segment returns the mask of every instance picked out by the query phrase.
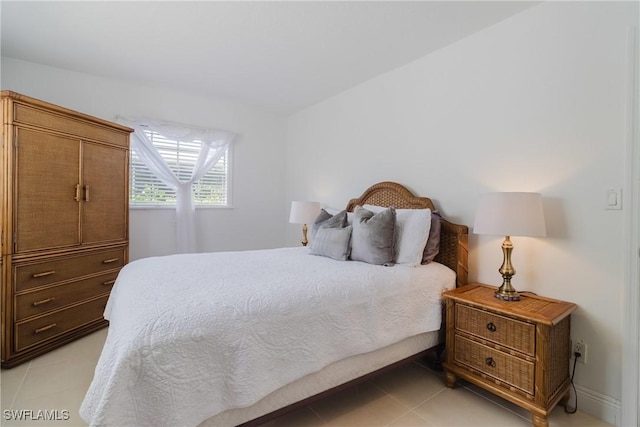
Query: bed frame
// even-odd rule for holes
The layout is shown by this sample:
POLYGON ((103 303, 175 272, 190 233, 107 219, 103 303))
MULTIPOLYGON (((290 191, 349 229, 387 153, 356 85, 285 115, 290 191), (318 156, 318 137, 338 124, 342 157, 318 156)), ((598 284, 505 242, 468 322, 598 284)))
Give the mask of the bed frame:
MULTIPOLYGON (((399 183, 385 181, 371 186, 358 198, 351 199, 347 205, 346 210, 351 213, 357 205, 367 204, 388 207, 393 206, 398 209, 423 209, 428 208, 435 211, 435 206, 429 198, 416 196, 399 183)), ((468 226, 455 224, 442 218, 441 223, 441 236, 439 253, 434 260, 445 265, 457 273, 456 286, 466 285, 468 273, 468 226)), ((424 350, 414 355, 333 388, 279 409, 242 424, 243 427, 257 426, 273 420, 285 414, 296 410, 318 400, 404 364, 414 361, 443 346, 439 344, 438 346, 424 350)))

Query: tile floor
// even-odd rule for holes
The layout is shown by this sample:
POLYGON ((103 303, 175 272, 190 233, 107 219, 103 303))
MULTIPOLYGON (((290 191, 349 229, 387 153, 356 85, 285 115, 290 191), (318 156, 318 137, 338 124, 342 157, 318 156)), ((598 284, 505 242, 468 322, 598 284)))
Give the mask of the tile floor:
MULTIPOLYGON (((268 427, 297 426, 424 426, 433 427, 456 426, 478 426, 504 427, 531 426, 529 414, 505 401, 487 394, 473 386, 465 385, 451 389, 445 388, 441 374, 415 363, 383 375, 313 404, 268 424, 268 427)), ((10 370, 2 370, 0 375, 1 403, 2 412, 0 426, 86 426, 78 414, 79 407, 93 375, 94 369, 107 333, 106 329, 95 333, 10 370), (5 410, 69 410, 69 419, 65 421, 36 421, 26 422, 7 419, 5 410)), ((573 415, 564 414, 563 408, 557 407, 550 417, 550 427, 572 426, 591 427, 610 425, 580 411, 573 415)))

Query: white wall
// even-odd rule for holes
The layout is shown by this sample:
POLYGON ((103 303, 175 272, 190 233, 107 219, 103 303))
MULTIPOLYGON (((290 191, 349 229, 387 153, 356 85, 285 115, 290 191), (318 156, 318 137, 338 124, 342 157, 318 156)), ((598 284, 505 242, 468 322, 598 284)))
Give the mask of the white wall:
MULTIPOLYGON (((128 116, 138 115, 204 127, 217 128, 239 133, 233 146, 233 209, 197 209, 196 218, 199 251, 213 251, 266 248, 284 245, 287 214, 284 199, 284 119, 226 101, 212 99, 204 96, 121 82, 3 57, 1 66, 2 78, 2 89, 10 90, 108 120, 114 120, 117 114, 128 116)), ((150 256, 175 253, 175 211, 171 209, 132 209, 130 215, 130 260, 150 256)))
MULTIPOLYGON (((515 288, 577 303, 579 307, 572 319, 572 337, 584 339, 588 346, 588 363, 577 367, 575 382, 580 390, 580 409, 616 423, 621 395, 621 350, 624 237, 623 211, 603 210, 605 189, 623 187, 625 178, 626 25, 638 25, 638 3, 555 2, 542 4, 410 64, 369 81, 290 117, 287 123, 287 201, 301 197, 318 200, 332 207, 341 207, 376 181, 390 180, 402 183, 419 195, 430 196, 448 219, 472 226, 476 201, 481 193, 492 191, 535 191, 543 193, 548 230, 547 239, 514 238, 515 288)), ((502 261, 501 238, 470 235, 470 279, 499 285, 501 279, 497 271, 502 261)), ((299 233, 288 229, 288 242, 295 242, 299 233)))

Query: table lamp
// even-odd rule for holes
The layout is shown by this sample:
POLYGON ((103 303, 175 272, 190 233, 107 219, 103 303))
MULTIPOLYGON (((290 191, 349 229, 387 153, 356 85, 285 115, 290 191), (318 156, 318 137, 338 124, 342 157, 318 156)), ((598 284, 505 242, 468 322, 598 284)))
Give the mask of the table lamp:
POLYGON ((511 283, 511 279, 515 272, 511 262, 511 254, 514 248, 509 237, 514 236, 546 236, 546 231, 542 200, 540 193, 515 192, 500 192, 496 193, 489 193, 481 196, 476 209, 473 234, 498 235, 506 236, 502 244, 503 262, 499 270, 503 278, 503 283, 495 293, 496 298, 508 301, 516 301, 520 299, 519 295, 511 283))
POLYGON ((303 224, 302 230, 303 232, 302 245, 305 246, 308 244, 307 235, 307 224, 313 222, 319 213, 320 211, 320 203, 318 202, 292 201, 289 222, 296 224, 303 224))

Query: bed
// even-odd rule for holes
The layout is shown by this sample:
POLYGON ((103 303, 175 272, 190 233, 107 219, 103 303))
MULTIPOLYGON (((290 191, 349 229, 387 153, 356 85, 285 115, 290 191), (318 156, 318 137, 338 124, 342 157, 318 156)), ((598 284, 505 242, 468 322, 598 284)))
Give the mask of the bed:
MULTIPOLYGON (((104 313, 111 326, 93 379, 79 413, 90 425, 211 426, 258 425, 363 378, 418 357, 442 343, 440 292, 467 282, 467 227, 440 219, 440 246, 435 261, 424 265, 376 265, 355 261, 340 261, 312 254, 314 248, 282 248, 269 250, 180 255, 142 259, 128 264, 120 273, 104 313)), ((394 212, 409 209, 436 210, 430 199, 416 196, 398 183, 384 182, 372 186, 358 198, 350 200, 345 211, 361 214, 364 206, 393 207, 394 212)))

